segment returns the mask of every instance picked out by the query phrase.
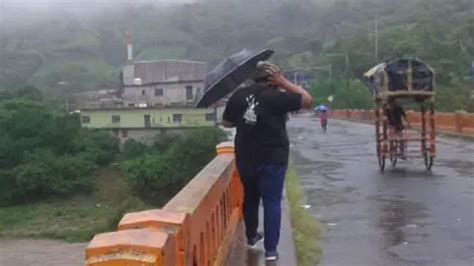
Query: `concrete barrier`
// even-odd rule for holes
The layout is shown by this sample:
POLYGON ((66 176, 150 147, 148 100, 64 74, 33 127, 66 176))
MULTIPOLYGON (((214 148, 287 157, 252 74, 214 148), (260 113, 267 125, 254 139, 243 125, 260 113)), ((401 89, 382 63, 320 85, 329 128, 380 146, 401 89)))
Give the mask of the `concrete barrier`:
POLYGON ((114 265, 141 266, 149 266, 220 265, 224 265, 229 249, 230 241, 233 237, 238 224, 242 218, 241 214, 242 198, 243 192, 235 165, 233 143, 223 143, 217 146, 217 156, 172 199, 161 209, 126 214, 119 223, 117 232, 96 235, 90 243, 85 252, 87 266, 110 266, 114 265))
MULTIPOLYGON (((453 113, 436 113, 435 116, 436 130, 439 132, 463 134, 463 135, 474 136, 474 114, 461 111, 453 113)), ((374 110, 333 110, 331 113, 331 117, 342 119, 366 122, 370 123, 374 121, 374 110)), ((419 112, 407 111, 407 117, 413 127, 421 127, 421 116, 419 112)))

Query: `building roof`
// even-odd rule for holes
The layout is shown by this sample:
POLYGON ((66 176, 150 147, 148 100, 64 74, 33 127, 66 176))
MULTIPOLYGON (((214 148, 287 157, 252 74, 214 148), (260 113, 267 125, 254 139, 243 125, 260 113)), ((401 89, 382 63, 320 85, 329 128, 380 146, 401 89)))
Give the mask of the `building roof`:
POLYGON ((138 61, 134 62, 134 73, 135 78, 140 78, 143 84, 178 82, 200 81, 205 79, 207 71, 207 63, 194 61, 174 60, 161 60, 157 61, 138 61))

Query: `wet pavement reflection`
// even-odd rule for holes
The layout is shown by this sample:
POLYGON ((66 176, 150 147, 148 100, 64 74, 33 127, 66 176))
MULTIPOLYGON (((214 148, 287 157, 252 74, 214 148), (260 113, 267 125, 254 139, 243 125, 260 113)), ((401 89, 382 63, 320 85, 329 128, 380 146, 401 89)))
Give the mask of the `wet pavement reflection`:
POLYGON ((422 159, 417 159, 399 162, 395 168, 388 167, 385 173, 379 172, 375 153, 374 132, 373 126, 343 121, 329 121, 328 132, 324 134, 318 127, 318 121, 314 118, 301 117, 291 119, 288 126, 291 140, 292 157, 307 196, 307 204, 311 206, 310 211, 326 226, 321 241, 324 253, 321 265, 341 266, 350 265, 427 265, 439 265, 470 266, 474 264, 474 139, 465 139, 441 137, 438 141, 438 155, 432 172, 425 171, 422 159))

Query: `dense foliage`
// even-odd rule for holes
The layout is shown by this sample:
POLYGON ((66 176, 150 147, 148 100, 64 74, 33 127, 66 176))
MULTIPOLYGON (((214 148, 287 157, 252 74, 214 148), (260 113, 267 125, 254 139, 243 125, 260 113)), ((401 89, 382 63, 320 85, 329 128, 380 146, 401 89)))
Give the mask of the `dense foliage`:
POLYGON ((215 155, 215 148, 218 143, 224 139, 224 135, 222 131, 216 128, 204 128, 200 129, 194 129, 178 134, 172 134, 158 135, 152 147, 147 147, 133 140, 129 140, 124 147, 124 154, 127 160, 125 160, 122 167, 130 188, 141 198, 154 202, 158 202, 175 194, 186 183, 192 178, 207 164, 212 160, 215 155))
MULTIPOLYGON (((30 87, 18 91, 0 94, 0 205, 24 202, 30 202, 51 197, 63 197, 72 195, 78 192, 87 192, 95 189, 94 174, 98 168, 109 164, 118 152, 117 141, 104 131, 94 131, 80 128, 77 116, 64 113, 53 107, 55 105, 43 100, 40 91, 30 87)), ((131 140, 124 144, 124 149, 122 167, 130 189, 141 197, 159 203, 171 197, 215 156, 215 147, 224 137, 223 132, 216 128, 204 128, 185 131, 181 134, 164 134, 157 136, 152 146, 131 140)))
POLYGON ((99 166, 107 164, 112 160, 117 150, 117 143, 105 133, 81 129, 76 116, 63 113, 52 107, 52 105, 39 99, 41 94, 33 88, 27 88, 16 93, 3 94, 0 100, 0 204, 8 204, 18 202, 30 202, 34 200, 55 196, 67 196, 80 191, 90 191, 93 186, 93 172, 99 166))

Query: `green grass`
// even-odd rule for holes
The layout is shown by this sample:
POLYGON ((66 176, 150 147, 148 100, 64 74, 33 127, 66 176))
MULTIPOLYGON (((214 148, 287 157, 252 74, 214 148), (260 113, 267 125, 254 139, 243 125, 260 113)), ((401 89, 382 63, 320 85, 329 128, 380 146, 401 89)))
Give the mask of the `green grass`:
POLYGON ((290 210, 290 214, 293 228, 293 234, 295 242, 299 266, 314 266, 319 262, 322 252, 319 243, 319 238, 321 230, 321 224, 306 210, 301 207, 305 202, 305 196, 300 184, 298 176, 294 169, 290 167, 287 173, 286 182, 286 187, 290 210))
POLYGON ((77 195, 67 199, 55 199, 31 204, 8 207, 0 207, 0 237, 13 238, 44 238, 61 239, 70 242, 80 242, 89 241, 94 234, 114 230, 124 213, 133 210, 141 210, 146 208, 145 204, 139 200, 128 195, 126 185, 120 175, 120 171, 113 168, 104 168, 97 176, 97 189, 93 194, 87 195, 77 195))

